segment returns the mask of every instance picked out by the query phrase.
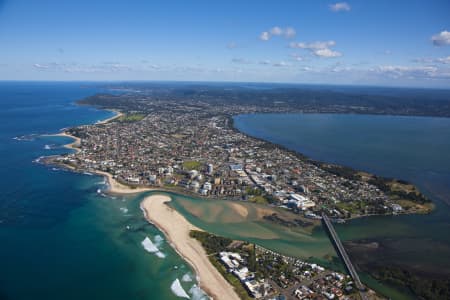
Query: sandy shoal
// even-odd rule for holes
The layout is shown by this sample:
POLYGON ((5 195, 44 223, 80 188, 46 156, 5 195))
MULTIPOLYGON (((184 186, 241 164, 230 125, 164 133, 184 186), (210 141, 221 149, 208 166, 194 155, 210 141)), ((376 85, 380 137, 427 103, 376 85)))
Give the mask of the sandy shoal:
POLYGON ((141 207, 147 220, 157 226, 165 235, 171 244, 175 249, 194 269, 198 277, 199 285, 207 294, 215 299, 219 299, 230 300, 239 299, 233 288, 222 276, 209 260, 205 251, 199 242, 188 235, 191 230, 201 230, 189 222, 179 213, 164 203, 171 200, 170 197, 162 195, 153 195, 145 198, 141 203, 141 207))
POLYGON ((244 205, 236 203, 232 203, 231 201, 230 205, 231 204, 232 209, 236 212, 241 216, 245 218, 248 216, 248 210, 244 205))

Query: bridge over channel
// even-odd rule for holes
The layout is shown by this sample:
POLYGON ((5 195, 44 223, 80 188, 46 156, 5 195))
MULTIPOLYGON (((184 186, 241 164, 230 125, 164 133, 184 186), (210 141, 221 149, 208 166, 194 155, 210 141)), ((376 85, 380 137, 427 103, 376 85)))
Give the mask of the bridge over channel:
POLYGON ((353 280, 357 288, 361 293, 362 299, 366 299, 365 294, 363 293, 366 289, 360 280, 359 276, 356 271, 345 249, 342 244, 342 243, 337 234, 332 223, 327 215, 323 213, 322 218, 324 224, 330 236, 335 247, 338 251, 339 256, 340 256, 344 263, 344 264, 353 280))

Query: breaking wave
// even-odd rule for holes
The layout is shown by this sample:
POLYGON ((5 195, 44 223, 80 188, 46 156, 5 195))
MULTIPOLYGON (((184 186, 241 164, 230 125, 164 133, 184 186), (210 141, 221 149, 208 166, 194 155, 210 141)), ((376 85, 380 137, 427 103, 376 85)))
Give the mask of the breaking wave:
POLYGON ((29 135, 25 135, 13 137, 14 140, 23 141, 33 141, 40 135, 36 134, 27 134, 29 135))
POLYGON ((141 243, 144 248, 146 251, 154 254, 158 257, 160 258, 164 258, 166 257, 164 253, 162 253, 154 243, 147 237, 141 242, 141 243))
POLYGON ((192 282, 193 280, 190 274, 191 273, 187 273, 183 275, 181 280, 184 282, 192 282))
POLYGON ((154 237, 154 241, 157 247, 160 247, 162 243, 164 240, 162 236, 158 235, 157 235, 154 237))
POLYGON ((174 280, 170 287, 173 293, 177 296, 183 298, 190 299, 190 297, 186 292, 181 285, 181 284, 178 278, 175 280, 174 280))
POLYGON ((200 288, 200 287, 195 284, 190 288, 189 293, 190 294, 191 294, 192 299, 195 300, 206 300, 211 298, 200 288))

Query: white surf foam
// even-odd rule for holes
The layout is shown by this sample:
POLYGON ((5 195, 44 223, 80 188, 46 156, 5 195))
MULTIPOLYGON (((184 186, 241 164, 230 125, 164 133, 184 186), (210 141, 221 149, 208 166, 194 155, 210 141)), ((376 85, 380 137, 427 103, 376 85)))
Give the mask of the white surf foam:
POLYGON ((190 299, 190 297, 186 292, 181 285, 181 284, 178 278, 175 280, 174 280, 170 287, 173 293, 177 296, 183 298, 190 299))
POLYGON ((190 274, 191 273, 187 273, 183 275, 181 280, 184 282, 192 282, 193 279, 192 278, 190 274))
POLYGON ((128 209, 124 207, 120 207, 120 211, 124 213, 124 214, 128 213, 128 209))
POLYGON ((154 242, 158 248, 159 247, 160 247, 162 243, 164 240, 162 236, 158 235, 157 234, 154 238, 154 242))
POLYGON ((158 257, 161 258, 165 258, 166 256, 165 254, 160 251, 159 250, 157 246, 152 242, 150 238, 146 237, 141 243, 146 251, 147 251, 154 254, 158 257))
POLYGON ((38 134, 31 134, 27 135, 17 136, 13 138, 14 140, 23 141, 34 141, 37 135, 38 134))
POLYGON ((147 236, 141 243, 145 249, 146 250, 151 253, 153 253, 159 251, 159 250, 147 236))
POLYGON ((205 300, 210 299, 208 295, 198 286, 195 283, 189 290, 189 294, 191 294, 193 300, 205 300))

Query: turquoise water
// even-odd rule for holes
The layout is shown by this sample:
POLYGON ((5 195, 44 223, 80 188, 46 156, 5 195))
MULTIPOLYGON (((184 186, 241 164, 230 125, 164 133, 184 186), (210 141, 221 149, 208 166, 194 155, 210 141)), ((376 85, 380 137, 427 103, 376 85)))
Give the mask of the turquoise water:
MULTIPOLYGON (((75 106, 74 101, 101 91, 95 84, 73 83, 16 83, 0 82, 0 190, 0 299, 178 299, 170 289, 172 282, 186 274, 194 277, 190 268, 162 238, 162 233, 145 221, 139 207, 140 197, 120 197, 114 198, 102 196, 97 190, 106 188, 101 177, 76 174, 32 162, 40 156, 68 152, 60 146, 70 141, 66 138, 44 137, 29 134, 57 133, 63 127, 91 123, 111 116, 111 113, 87 107, 75 106), (141 243, 148 236, 166 257, 160 258, 153 253, 146 252, 141 243), (13 139, 27 134, 23 140, 13 139)), ((187 292, 195 283, 195 279, 190 282, 181 282, 187 292)))

